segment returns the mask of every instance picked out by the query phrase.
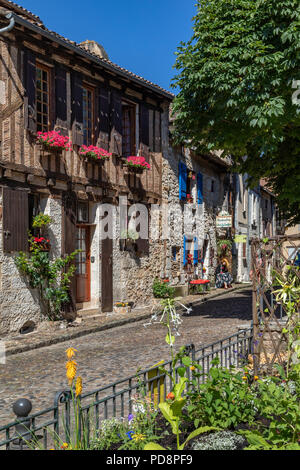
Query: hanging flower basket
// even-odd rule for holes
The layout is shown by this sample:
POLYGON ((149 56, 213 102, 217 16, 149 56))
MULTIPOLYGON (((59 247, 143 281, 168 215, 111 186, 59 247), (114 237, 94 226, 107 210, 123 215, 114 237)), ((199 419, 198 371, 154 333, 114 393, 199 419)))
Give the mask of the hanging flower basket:
POLYGON ((63 150, 67 151, 72 149, 72 143, 69 138, 70 137, 60 135, 60 131, 51 131, 47 132, 38 132, 37 135, 37 143, 41 144, 44 147, 50 150, 61 151, 63 150))
POLYGON ((112 156, 112 153, 108 153, 105 149, 91 145, 91 146, 82 145, 79 150, 79 155, 80 155, 88 160, 96 161, 99 162, 103 162, 107 159, 112 156))
POLYGON ((142 173, 145 169, 148 170, 150 169, 150 165, 146 161, 144 157, 140 156, 129 156, 124 163, 124 165, 126 165, 130 171, 132 171, 136 173, 142 173))

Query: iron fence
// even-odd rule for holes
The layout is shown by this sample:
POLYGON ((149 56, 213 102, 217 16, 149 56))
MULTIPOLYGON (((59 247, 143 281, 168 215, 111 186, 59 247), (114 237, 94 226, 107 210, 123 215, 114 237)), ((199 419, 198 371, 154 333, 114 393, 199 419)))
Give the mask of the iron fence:
MULTIPOLYGON (((101 388, 81 394, 81 409, 82 417, 86 424, 87 441, 95 430, 99 429, 101 421, 112 417, 121 418, 126 416, 133 411, 133 406, 136 394, 142 389, 144 393, 150 397, 155 405, 165 400, 167 395, 172 390, 172 383, 170 377, 159 370, 159 366, 164 367, 167 371, 172 372, 172 361, 167 361, 148 369, 139 371, 133 376, 128 377, 101 388)), ((20 418, 13 422, 0 427, 0 449, 12 450, 26 449, 29 439, 39 443, 41 448, 46 449, 53 445, 54 441, 58 439, 64 442, 70 443, 74 423, 72 419, 72 396, 70 390, 64 390, 56 393, 53 406, 34 414, 20 418), (26 427, 24 423, 30 423, 26 427)), ((247 357, 252 351, 253 330, 250 328, 241 330, 237 333, 198 349, 193 345, 186 346, 186 355, 202 367, 203 374, 198 378, 199 384, 204 382, 214 359, 219 358, 221 367, 241 366, 247 361, 247 357)), ((187 366, 186 372, 189 379, 191 372, 187 366)))

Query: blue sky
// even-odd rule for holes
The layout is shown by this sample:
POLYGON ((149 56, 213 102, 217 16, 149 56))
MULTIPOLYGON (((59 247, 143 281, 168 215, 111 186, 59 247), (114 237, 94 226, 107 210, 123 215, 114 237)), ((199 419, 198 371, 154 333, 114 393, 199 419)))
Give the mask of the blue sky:
POLYGON ((39 16, 47 27, 72 40, 79 42, 89 39, 95 40, 103 45, 112 61, 149 80, 169 90, 171 81, 176 71, 172 67, 175 61, 175 52, 180 42, 189 40, 192 34, 192 17, 196 14, 195 0, 84 0, 51 0, 47 2, 39 0, 18 0, 14 1, 39 16))

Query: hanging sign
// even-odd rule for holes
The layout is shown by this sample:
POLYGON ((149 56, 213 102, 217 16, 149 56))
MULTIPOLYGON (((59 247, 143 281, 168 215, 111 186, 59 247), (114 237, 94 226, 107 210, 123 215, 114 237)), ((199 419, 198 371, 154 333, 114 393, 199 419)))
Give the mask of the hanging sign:
POLYGON ((231 228, 232 226, 232 215, 225 211, 222 211, 216 218, 216 227, 219 228, 231 228))
POLYGON ((234 237, 234 242, 237 243, 246 243, 247 241, 247 235, 236 235, 235 239, 234 237))

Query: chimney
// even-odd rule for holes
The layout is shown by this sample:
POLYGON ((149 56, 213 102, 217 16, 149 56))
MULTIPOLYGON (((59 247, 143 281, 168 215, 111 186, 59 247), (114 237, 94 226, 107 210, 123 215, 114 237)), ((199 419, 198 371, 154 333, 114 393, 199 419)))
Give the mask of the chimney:
POLYGON ((88 51, 98 56, 99 58, 109 60, 108 55, 105 50, 103 46, 95 41, 91 40, 87 40, 85 41, 80 43, 80 46, 87 50, 88 51))

